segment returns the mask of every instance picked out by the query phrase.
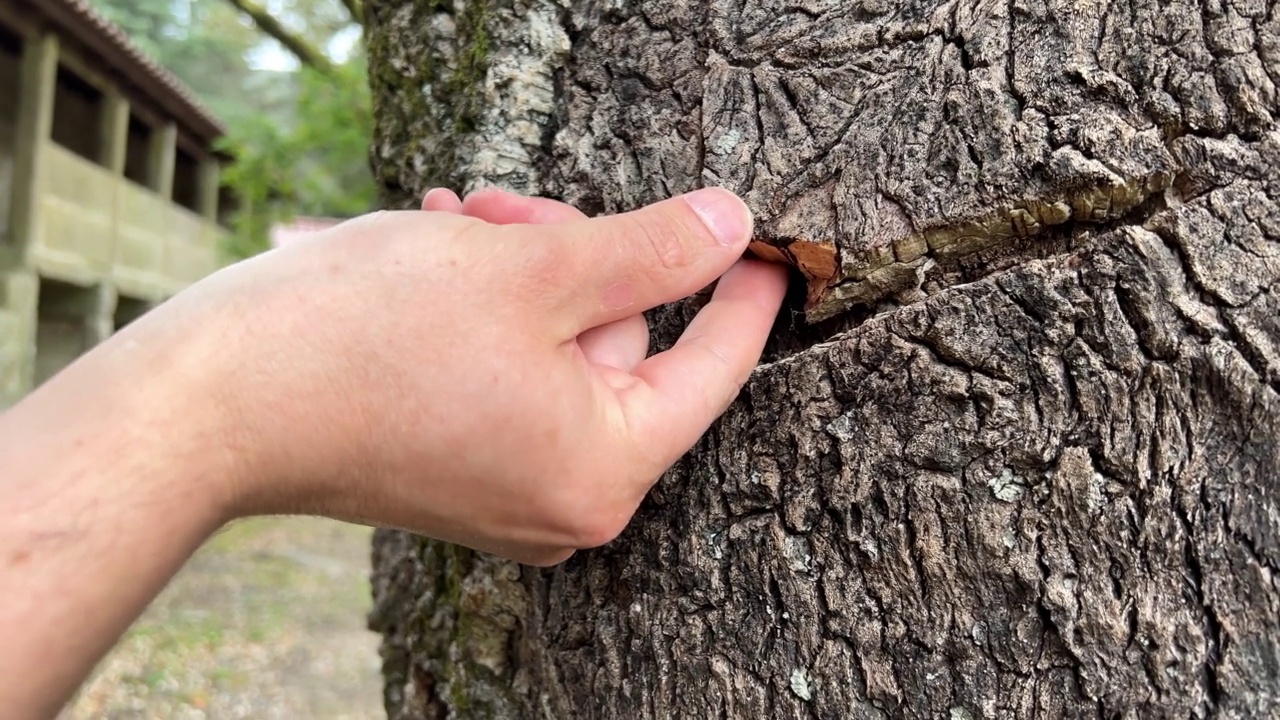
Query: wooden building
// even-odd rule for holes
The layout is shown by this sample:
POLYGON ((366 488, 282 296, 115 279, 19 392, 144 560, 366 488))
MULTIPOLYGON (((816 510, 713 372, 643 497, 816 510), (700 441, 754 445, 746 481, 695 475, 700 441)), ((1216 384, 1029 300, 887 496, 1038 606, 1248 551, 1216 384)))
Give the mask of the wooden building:
POLYGON ((83 0, 0 0, 0 408, 6 407, 96 343, 155 304, 217 268, 221 236, 219 167, 223 159, 212 148, 224 128, 175 78, 139 51, 119 29, 105 20, 83 0))

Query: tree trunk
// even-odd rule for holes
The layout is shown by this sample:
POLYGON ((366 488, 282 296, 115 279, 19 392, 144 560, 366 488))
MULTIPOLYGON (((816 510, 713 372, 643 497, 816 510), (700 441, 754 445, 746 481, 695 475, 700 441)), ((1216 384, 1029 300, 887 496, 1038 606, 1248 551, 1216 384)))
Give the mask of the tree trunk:
MULTIPOLYGON (((790 262, 803 278, 760 366, 731 410, 662 481, 619 541, 540 572, 400 532, 377 534, 373 628, 383 634, 387 708, 391 718, 773 718, 1274 717, 1280 714, 1280 302, 1270 288, 1280 280, 1280 13, 1266 0, 978 3, 967 0, 737 1, 369 0, 366 4, 377 127, 372 159, 389 207, 412 205, 429 186, 496 186, 568 200, 591 213, 625 210, 709 183, 744 195, 758 215, 757 254, 790 262)), ((697 306, 695 299, 651 314, 657 345, 668 344, 697 306)))

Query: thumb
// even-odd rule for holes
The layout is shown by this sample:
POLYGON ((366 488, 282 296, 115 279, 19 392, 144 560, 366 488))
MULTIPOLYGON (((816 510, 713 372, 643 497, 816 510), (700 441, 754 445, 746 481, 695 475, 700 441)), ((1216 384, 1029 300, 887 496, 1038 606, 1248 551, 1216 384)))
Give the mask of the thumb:
POLYGON ((786 292, 788 276, 783 266, 744 258, 722 277, 707 305, 702 308, 673 347, 640 363, 632 373, 643 382, 630 386, 621 398, 640 456, 655 460, 658 475, 690 449, 736 396, 758 362, 786 292))
POLYGON ((705 188, 630 212, 586 220, 520 229, 527 239, 529 233, 553 247, 557 261, 569 267, 572 279, 565 291, 566 310, 578 332, 624 318, 688 296, 711 284, 741 257, 751 237, 753 223, 749 209, 735 194, 721 188, 705 188))

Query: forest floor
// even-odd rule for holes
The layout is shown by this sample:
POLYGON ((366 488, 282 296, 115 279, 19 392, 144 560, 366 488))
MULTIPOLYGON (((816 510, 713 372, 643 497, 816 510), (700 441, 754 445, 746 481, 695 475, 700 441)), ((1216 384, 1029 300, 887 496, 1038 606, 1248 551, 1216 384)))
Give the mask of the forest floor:
POLYGON ((63 720, 186 719, 273 719, 360 720, 383 717, 377 636, 364 628, 371 601, 368 577, 371 530, 315 518, 262 518, 233 523, 206 544, 108 656, 63 715, 63 720))

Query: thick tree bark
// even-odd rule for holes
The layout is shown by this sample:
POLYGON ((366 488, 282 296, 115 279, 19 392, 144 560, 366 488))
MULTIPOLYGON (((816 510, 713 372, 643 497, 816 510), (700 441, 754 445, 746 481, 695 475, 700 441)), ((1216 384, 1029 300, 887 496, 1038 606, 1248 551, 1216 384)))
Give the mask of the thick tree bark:
MULTIPOLYGON (((1271 717, 1280 715, 1280 307, 1280 128, 1280 21, 1275 4, 1253 0, 1106 3, 1044 2, 637 0, 621 2, 370 0, 366 4, 377 121, 373 160, 389 206, 411 205, 427 187, 496 185, 568 200, 591 212, 616 212, 710 183, 745 195, 760 219, 757 253, 791 262, 805 279, 763 362, 732 409, 662 481, 619 542, 538 572, 402 533, 380 532, 375 543, 375 608, 370 624, 384 635, 387 710, 392 718, 772 718, 1271 717)), ((695 300, 652 313, 655 337, 664 345, 696 308, 695 300)))

